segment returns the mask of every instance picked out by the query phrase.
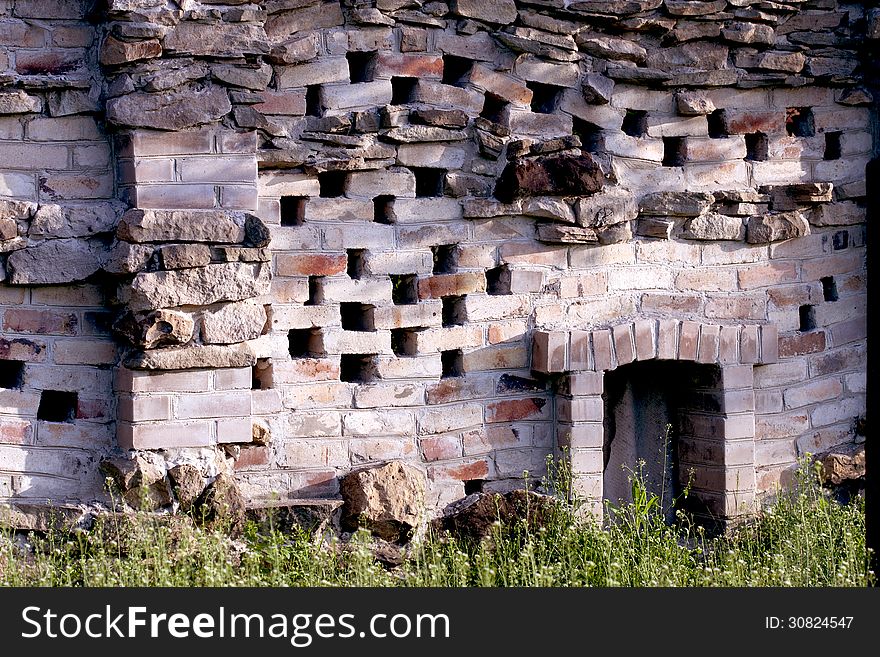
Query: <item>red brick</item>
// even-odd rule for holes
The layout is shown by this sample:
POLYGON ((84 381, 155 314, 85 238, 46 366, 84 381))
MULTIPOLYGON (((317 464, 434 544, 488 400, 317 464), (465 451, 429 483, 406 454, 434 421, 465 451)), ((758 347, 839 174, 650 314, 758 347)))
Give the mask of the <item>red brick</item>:
POLYGON ((635 359, 635 352, 631 324, 614 326, 612 332, 616 357, 618 366, 630 363, 635 359))
POLYGON ((657 341, 657 358, 660 359, 672 360, 676 358, 677 354, 678 336, 678 322, 675 320, 660 320, 658 324, 657 341))
POLYGON ((587 370, 591 369, 591 364, 590 333, 586 331, 579 331, 575 330, 570 332, 570 344, 569 348, 570 358, 570 371, 576 371, 587 370))
POLYGON ((613 352, 612 347, 612 331, 607 329, 597 330, 592 332, 592 338, 595 370, 611 370, 613 365, 612 356, 613 352))
POLYGON ((678 358, 682 360, 696 360, 698 347, 700 324, 695 322, 686 321, 681 324, 679 341, 678 358))
POLYGON ((773 306, 780 309, 797 307, 809 303, 811 299, 810 285, 788 285, 790 286, 775 287, 767 290, 768 299, 773 306))
POLYGON ((793 262, 773 262, 749 265, 738 270, 737 276, 740 289, 747 290, 779 284, 796 282, 798 278, 798 271, 797 264, 793 262))
POLYGON ((758 132, 769 134, 779 134, 785 132, 785 113, 781 111, 739 110, 726 109, 723 113, 723 122, 725 131, 729 134, 748 134, 758 132))
POLYGON ((543 410, 547 404, 547 400, 542 398, 533 397, 533 398, 509 400, 494 402, 487 405, 486 410, 486 421, 490 423, 515 421, 529 419, 536 419, 543 415, 543 410))
POLYGON ((860 271, 863 267, 863 251, 851 251, 845 253, 835 254, 805 261, 802 265, 803 281, 814 281, 826 276, 860 271))
POLYGON ((347 255, 290 254, 285 253, 276 255, 276 274, 280 276, 312 275, 317 276, 326 276, 338 274, 345 272, 347 267, 347 255))
POLYGON ((766 299, 753 296, 717 296, 708 298, 705 308, 706 317, 713 319, 749 319, 753 320, 764 319, 766 314, 766 299))
POLYGON ((376 65, 376 73, 384 77, 389 76, 395 76, 421 78, 441 78, 443 73, 443 61, 440 55, 409 55, 387 52, 378 53, 376 65))
POLYGON ((532 361, 531 368, 536 371, 546 373, 561 372, 566 370, 568 362, 567 352, 569 335, 565 332, 559 331, 539 331, 534 334, 533 342, 532 361))
POLYGON ((714 325, 702 324, 700 330, 699 347, 697 357, 697 362, 704 363, 713 363, 717 361, 719 348, 720 326, 714 325))
POLYGON ((292 115, 304 115, 306 109, 305 90, 300 90, 292 89, 279 92, 275 92, 267 90, 260 93, 263 102, 253 105, 254 109, 264 114, 271 115, 275 114, 292 115))
POLYGON ((462 456, 462 446, 458 436, 439 436, 421 439, 420 444, 425 461, 434 461, 458 458, 462 456))
POLYGON ((823 330, 812 331, 779 337, 778 356, 783 358, 824 351, 826 347, 826 336, 823 330))
POLYGON ((85 50, 75 49, 44 49, 37 50, 19 50, 16 54, 16 72, 22 75, 61 75, 73 72, 85 67, 87 59, 85 50))
POLYGON ((655 332, 655 322, 652 320, 641 320, 636 322, 634 326, 635 330, 636 355, 638 360, 644 360, 656 358, 656 347, 654 338, 655 332))
POLYGON ((0 360, 14 360, 32 362, 43 362, 46 358, 46 343, 39 341, 35 341, 24 338, 0 338, 0 360))
POLYGON ((236 470, 269 465, 270 461, 271 453, 267 447, 263 446, 249 446, 247 447, 242 447, 238 459, 236 459, 234 466, 236 470))
POLYGON ((485 275, 481 272, 463 272, 461 273, 436 275, 419 280, 418 287, 419 299, 425 299, 440 298, 444 296, 457 296, 485 292, 486 286, 485 275))
POLYGON ((78 319, 75 314, 60 313, 22 308, 14 308, 5 310, 3 318, 3 328, 8 331, 23 333, 72 335, 77 334, 78 319))
POLYGON ((24 445, 32 443, 33 429, 31 422, 15 418, 0 418, 0 444, 24 445))
POLYGON ((739 339, 739 334, 738 327, 732 326, 723 326, 721 330, 719 342, 719 350, 718 359, 720 364, 731 364, 737 362, 737 347, 739 339))
POLYGON ((453 479, 461 481, 466 481, 486 478, 489 473, 489 465, 487 459, 482 459, 471 462, 452 465, 435 466, 428 468, 432 480, 443 479, 453 479))
POLYGON ((778 344, 779 340, 778 333, 778 329, 773 325, 764 325, 760 327, 761 343, 761 363, 768 364, 777 362, 779 357, 778 344))
POLYGON ((740 361, 743 363, 758 363, 759 345, 758 326, 744 326, 740 336, 740 361))
POLYGON ((641 307, 643 311, 655 311, 665 313, 696 313, 700 310, 701 300, 700 296, 685 294, 670 294, 644 293, 641 298, 641 307))

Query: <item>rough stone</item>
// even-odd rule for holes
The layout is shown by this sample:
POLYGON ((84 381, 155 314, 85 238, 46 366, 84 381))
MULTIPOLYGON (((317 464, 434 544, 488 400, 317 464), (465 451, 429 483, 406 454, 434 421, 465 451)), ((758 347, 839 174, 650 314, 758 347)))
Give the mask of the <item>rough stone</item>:
POLYGON ((767 214, 749 217, 747 225, 747 242, 753 244, 762 244, 805 236, 810 234, 809 225, 803 215, 797 211, 783 213, 767 214))
POLYGON ((251 350, 245 346, 239 345, 208 345, 177 348, 168 348, 134 353, 125 359, 125 368, 136 370, 180 370, 205 368, 250 367, 255 364, 256 358, 251 350))
POLYGON ((173 486, 173 490, 179 505, 181 511, 186 512, 190 510, 203 492, 205 488, 205 482, 200 470, 194 465, 183 463, 174 466, 168 470, 168 474, 173 486))
POLYGON ((112 203, 93 203, 86 206, 63 207, 55 204, 41 204, 33 216, 27 235, 32 239, 55 238, 85 237, 113 231, 121 210, 120 204, 112 203))
POLYGON ((598 242, 599 238, 595 228, 549 224, 537 225, 536 234, 536 239, 542 242, 564 244, 593 243, 598 242))
POLYGON ((570 205, 563 200, 543 197, 524 199, 522 206, 522 215, 544 218, 569 224, 575 224, 575 215, 570 205))
POLYGON ((173 241, 225 243, 245 243, 246 235, 245 225, 246 219, 245 213, 219 210, 148 210, 132 209, 125 212, 118 224, 117 235, 120 239, 135 243, 173 241))
POLYGON ((517 16, 517 8, 514 0, 452 0, 450 4, 453 11, 462 16, 494 24, 506 25, 515 21, 517 16))
POLYGON ((832 450, 823 455, 820 460, 822 467, 821 475, 823 482, 838 485, 857 480, 864 480, 866 469, 865 444, 859 445, 849 445, 832 450))
POLYGON ((234 536, 240 534, 244 527, 246 519, 246 509, 245 500, 233 476, 221 472, 204 491, 193 504, 193 514, 197 522, 210 529, 224 531, 234 536))
POLYGON ((212 255, 211 249, 208 245, 202 244, 174 244, 160 247, 157 252, 163 269, 169 270, 190 268, 203 266, 210 264, 212 255))
POLYGON ((607 226, 633 220, 638 216, 639 210, 632 192, 619 187, 611 187, 589 197, 577 199, 576 208, 577 223, 582 226, 591 227, 607 226))
POLYGON ((84 280, 99 270, 101 266, 98 254, 100 246, 84 240, 76 239, 56 239, 38 242, 16 251, 9 256, 7 262, 10 284, 50 284, 67 283, 84 280))
POLYGON ((610 103, 615 83, 612 79, 597 73, 588 73, 584 78, 581 86, 582 94, 587 103, 596 104, 606 104, 610 103))
POLYGON ((457 537, 473 541, 480 541, 491 537, 493 532, 523 521, 531 531, 536 531, 550 522, 557 500, 551 496, 518 489, 504 494, 494 493, 474 493, 447 506, 439 517, 432 522, 432 528, 438 532, 448 532, 457 537))
POLYGON ((230 344, 254 339, 260 336, 265 326, 267 319, 265 308, 262 304, 250 301, 225 304, 219 309, 206 311, 202 319, 202 341, 207 344, 230 344))
POLYGON ((713 212, 708 212, 702 215, 689 219, 685 225, 681 234, 683 238, 695 240, 733 240, 740 241, 745 238, 745 226, 742 219, 738 217, 724 215, 713 212))
POLYGON ((715 201, 713 194, 702 192, 655 192, 642 197, 639 206, 640 211, 645 214, 659 216, 698 216, 708 210, 715 201))
POLYGON ((99 465, 100 470, 113 481, 126 503, 137 509, 154 510, 171 504, 172 498, 161 457, 154 454, 138 454, 131 457, 112 457, 103 459, 99 465))
POLYGON ((215 121, 229 113, 232 108, 227 92, 221 87, 215 85, 195 86, 190 85, 179 89, 160 93, 134 92, 107 101, 106 112, 108 121, 123 126, 153 128, 163 130, 179 130, 215 121))
POLYGON ((411 465, 398 461, 393 461, 383 466, 352 471, 341 480, 340 490, 344 503, 342 509, 341 523, 344 528, 352 531, 360 527, 366 528, 383 540, 399 543, 408 541, 424 521, 424 507, 426 491, 426 478, 423 472, 411 465))
POLYGON ((126 312, 114 323, 114 330, 127 338, 131 344, 146 349, 152 349, 169 346, 186 344, 192 339, 194 331, 194 320, 190 315, 183 312, 164 309, 158 311, 141 314, 126 312))
POLYGON ((678 113, 682 115, 688 116, 709 115, 717 109, 712 100, 708 98, 704 92, 694 91, 684 91, 676 94, 676 104, 678 113))
POLYGON ((141 41, 122 41, 110 35, 105 38, 102 44, 99 59, 101 64, 107 66, 114 66, 129 63, 135 61, 155 58, 160 56, 162 52, 162 47, 157 39, 152 39, 141 41))
POLYGON ((516 199, 531 196, 575 196, 591 194, 601 190, 605 182, 601 168, 590 154, 577 155, 555 155, 540 157, 533 159, 520 159, 507 164, 496 185, 494 195, 500 201, 508 203, 516 199))
POLYGON ((268 265, 263 263, 236 263, 215 264, 191 269, 138 273, 130 284, 120 291, 121 298, 135 311, 191 305, 203 306, 223 301, 238 301, 268 293, 270 272, 268 265))
POLYGON ((42 103, 38 97, 28 95, 25 91, 22 90, 0 91, 0 115, 20 114, 41 112, 42 108, 42 103))

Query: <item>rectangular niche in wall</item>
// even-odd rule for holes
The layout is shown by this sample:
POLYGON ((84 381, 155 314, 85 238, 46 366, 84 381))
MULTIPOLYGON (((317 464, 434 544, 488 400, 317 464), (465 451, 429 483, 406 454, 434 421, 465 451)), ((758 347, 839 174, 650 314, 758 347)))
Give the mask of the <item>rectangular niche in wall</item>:
POLYGON ((0 360, 0 388, 7 389, 11 389, 20 388, 23 382, 24 374, 24 362, 13 360, 0 360))
POLYGON ((41 392, 37 415, 38 419, 51 422, 72 422, 75 418, 77 406, 77 393, 66 391, 45 390, 41 392))

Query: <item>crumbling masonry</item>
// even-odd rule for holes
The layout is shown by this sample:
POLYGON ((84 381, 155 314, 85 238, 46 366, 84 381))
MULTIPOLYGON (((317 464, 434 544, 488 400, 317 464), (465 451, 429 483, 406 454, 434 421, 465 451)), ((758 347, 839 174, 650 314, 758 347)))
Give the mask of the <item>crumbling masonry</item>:
POLYGON ((568 454, 577 488, 597 511, 619 486, 620 468, 650 460, 671 424, 670 468, 656 476, 691 488, 703 511, 724 519, 746 513, 788 475, 799 456, 858 441, 865 406, 865 169, 873 150, 868 48, 880 38, 878 10, 840 0, 253 0, 0 0, 0 500, 18 505, 102 501, 104 472, 116 472, 121 486, 147 485, 155 508, 187 502, 221 473, 233 473, 250 506, 339 496, 339 479, 350 470, 398 459, 425 472, 429 507, 435 510, 474 491, 506 490, 542 476, 547 454, 568 454), (137 470, 129 477, 119 463, 136 455, 137 470))

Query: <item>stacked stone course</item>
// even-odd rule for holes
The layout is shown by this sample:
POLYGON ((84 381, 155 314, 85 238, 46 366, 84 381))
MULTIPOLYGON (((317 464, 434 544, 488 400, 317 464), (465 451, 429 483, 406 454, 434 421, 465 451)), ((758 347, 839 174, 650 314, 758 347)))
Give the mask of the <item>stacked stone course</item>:
POLYGON ((249 504, 339 495, 339 478, 354 468, 400 459, 426 469, 430 505, 436 509, 475 490, 506 490, 543 476, 546 456, 569 447, 576 478, 597 512, 602 498, 602 373, 643 360, 686 360, 718 370, 694 395, 716 407, 686 406, 682 427, 706 502, 722 518, 744 512, 787 477, 799 456, 861 439, 854 427, 865 411, 865 166, 872 156, 873 97, 863 80, 880 16, 864 4, 824 0, 454 0, 448 3, 413 0, 0 0, 0 498, 81 502, 102 496, 97 461, 120 451, 149 452, 174 484, 175 465, 194 464, 205 482, 233 470, 249 504))

